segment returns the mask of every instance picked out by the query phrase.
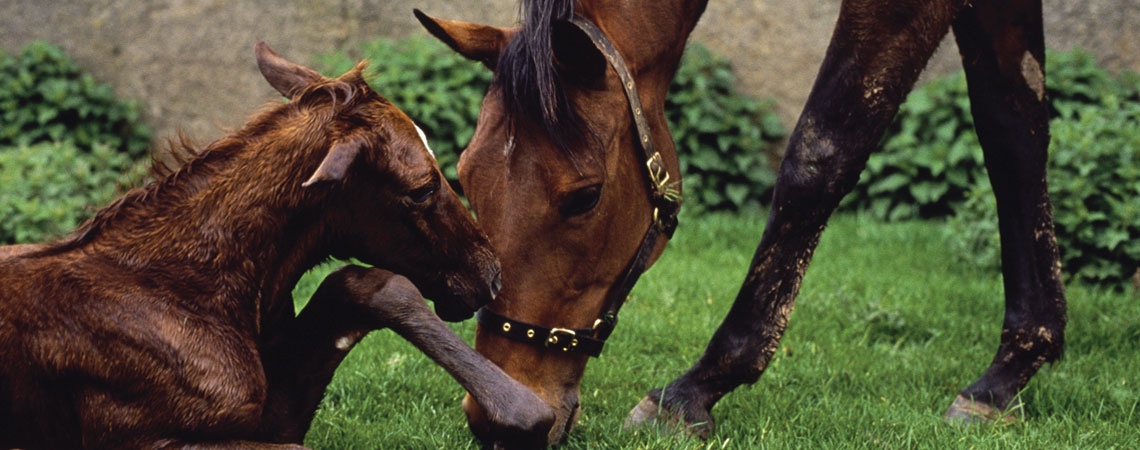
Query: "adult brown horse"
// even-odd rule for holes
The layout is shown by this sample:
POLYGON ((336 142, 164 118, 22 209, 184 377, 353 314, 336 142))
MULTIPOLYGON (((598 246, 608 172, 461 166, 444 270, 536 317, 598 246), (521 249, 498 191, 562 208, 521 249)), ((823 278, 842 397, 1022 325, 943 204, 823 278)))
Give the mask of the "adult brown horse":
POLYGON ((425 305, 417 285, 435 300, 440 317, 463 319, 495 296, 500 270, 486 239, 440 173, 422 135, 406 115, 369 88, 361 76, 362 65, 335 80, 284 60, 260 42, 256 49, 259 67, 271 85, 292 100, 263 112, 238 131, 208 146, 181 168, 101 210, 71 238, 49 245, 0 247, 0 448, 291 448, 300 443, 336 366, 359 339, 372 329, 390 327, 414 343, 454 375, 493 415, 500 432, 526 443, 543 442, 555 415, 541 399, 467 346, 425 305), (348 267, 329 275, 297 318, 293 314, 292 289, 303 272, 329 257, 358 258, 379 268, 348 267))
MULTIPOLYGON (((549 440, 556 443, 573 425, 578 409, 578 386, 588 354, 532 344, 556 338, 605 339, 616 308, 636 273, 662 250, 660 242, 642 265, 644 237, 656 227, 661 174, 647 176, 642 144, 654 142, 672 180, 679 180, 676 157, 663 112, 664 97, 688 35, 705 7, 705 0, 604 2, 540 0, 525 3, 522 27, 505 29, 419 16, 425 27, 455 50, 494 69, 497 76, 484 101, 475 136, 460 159, 460 177, 478 217, 504 265, 505 292, 485 310, 477 334, 477 349, 549 401, 559 415, 549 440)), ((683 421, 702 436, 714 429, 709 411, 721 397, 742 384, 755 382, 767 365, 783 333, 805 269, 831 212, 856 181, 865 163, 941 38, 953 27, 968 77, 972 107, 998 203, 1002 240, 1006 314, 1000 347, 991 365, 974 384, 962 390, 947 414, 952 417, 996 417, 1041 365, 1058 357, 1062 348, 1065 306, 1044 171, 1048 140, 1041 7, 1039 0, 993 1, 845 0, 827 54, 807 103, 791 137, 779 175, 770 216, 737 300, 701 358, 688 372, 662 390, 653 390, 631 414, 628 424, 637 425, 664 414, 683 421)), ((478 406, 464 403, 473 431, 492 441, 478 406)))

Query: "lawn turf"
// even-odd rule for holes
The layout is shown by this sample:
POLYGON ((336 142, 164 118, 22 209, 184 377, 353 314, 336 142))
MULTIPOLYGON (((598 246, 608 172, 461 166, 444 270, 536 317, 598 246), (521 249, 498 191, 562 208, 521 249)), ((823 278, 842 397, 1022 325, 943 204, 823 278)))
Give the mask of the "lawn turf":
MULTIPOLYGON (((1140 298, 1130 287, 1122 291, 1081 285, 1067 285, 1070 317, 1065 358, 1042 369, 1023 393, 1025 421, 1014 425, 948 426, 940 417, 957 392, 981 374, 997 347, 1003 309, 1001 277, 996 268, 975 267, 949 255, 942 225, 937 222, 882 223, 856 215, 835 216, 826 230, 807 274, 780 350, 759 382, 729 394, 713 410, 717 430, 707 442, 684 438, 655 429, 627 432, 620 429, 626 414, 649 389, 661 387, 695 362, 736 295, 767 216, 757 214, 686 216, 664 255, 642 278, 622 312, 621 322, 601 358, 591 361, 581 387, 582 416, 563 449, 644 448, 1029 448, 1138 448, 1140 442, 1140 298)), ((480 448, 467 429, 460 402, 464 392, 445 372, 389 330, 369 334, 340 367, 305 442, 317 449, 447 449, 480 448)), ((295 291, 298 305, 303 304, 332 264, 308 274, 295 291)), ((453 326, 466 341, 472 342, 474 321, 453 326)))

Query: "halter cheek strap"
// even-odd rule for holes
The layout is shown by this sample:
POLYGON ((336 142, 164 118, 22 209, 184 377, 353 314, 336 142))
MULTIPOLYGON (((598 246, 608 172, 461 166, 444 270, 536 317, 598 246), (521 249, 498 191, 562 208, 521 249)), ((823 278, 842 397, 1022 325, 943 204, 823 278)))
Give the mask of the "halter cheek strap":
POLYGON ((485 307, 478 312, 477 319, 487 331, 524 343, 568 353, 580 353, 595 357, 599 356, 605 342, 616 326, 618 313, 641 274, 646 270, 653 251, 661 234, 671 238, 676 228, 681 199, 670 178, 662 157, 654 148, 648 124, 632 74, 614 45, 596 25, 582 17, 576 15, 568 21, 587 34, 618 75, 627 99, 637 134, 635 149, 639 149, 644 159, 653 212, 652 221, 632 259, 607 294, 601 316, 595 320, 592 328, 578 329, 547 327, 510 318, 485 307))

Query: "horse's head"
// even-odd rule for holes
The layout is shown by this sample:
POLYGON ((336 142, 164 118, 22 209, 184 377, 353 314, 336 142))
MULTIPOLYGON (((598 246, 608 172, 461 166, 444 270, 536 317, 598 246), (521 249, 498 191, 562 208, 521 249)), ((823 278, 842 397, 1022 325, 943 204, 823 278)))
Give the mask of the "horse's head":
POLYGON ((462 320, 493 299, 500 285, 500 269, 485 235, 476 226, 465 206, 444 180, 422 132, 401 110, 370 89, 360 74, 364 64, 333 80, 282 58, 261 42, 255 48, 259 68, 268 82, 291 102, 278 116, 272 115, 266 122, 285 125, 267 132, 288 134, 291 138, 280 140, 299 143, 285 152, 306 160, 296 177, 301 209, 311 211, 310 224, 320 230, 319 245, 338 258, 353 258, 407 276, 430 298, 435 300, 437 313, 446 320, 462 320))
MULTIPOLYGON (((634 124, 634 116, 644 116, 648 137, 662 157, 654 167, 666 170, 672 182, 680 178, 672 139, 664 117, 665 94, 682 52, 684 41, 700 10, 676 12, 664 10, 620 11, 626 2, 577 2, 577 14, 600 28, 615 45, 617 52, 601 52, 582 27, 570 23, 570 2, 540 1, 527 3, 523 27, 509 29, 431 18, 416 11, 423 26, 456 51, 493 69, 497 75, 483 102, 475 134, 459 161, 460 182, 504 266, 504 293, 482 313, 475 348, 553 405, 559 417, 548 437, 555 444, 574 426, 579 409, 578 389, 590 352, 577 350, 590 338, 604 338, 608 333, 594 328, 610 311, 616 296, 624 299, 623 277, 654 223, 655 195, 647 174, 647 158, 639 143, 647 139, 634 124), (622 86, 626 84, 607 60, 607 53, 618 53, 623 58, 636 85, 641 107, 631 107, 622 86)), ((468 397, 463 403, 473 432, 485 441, 493 441, 479 406, 468 397)), ((642 266, 647 266, 664 249, 664 237, 647 246, 642 266)))

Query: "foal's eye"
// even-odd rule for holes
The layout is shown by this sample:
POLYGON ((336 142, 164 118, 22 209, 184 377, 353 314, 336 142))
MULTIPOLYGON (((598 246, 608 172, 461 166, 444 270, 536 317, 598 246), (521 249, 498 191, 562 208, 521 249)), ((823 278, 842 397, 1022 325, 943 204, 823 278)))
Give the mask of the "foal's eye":
POLYGON ((584 214, 595 208, 600 198, 601 190, 601 185, 591 185, 576 190, 568 194, 560 209, 563 216, 568 217, 584 214))
POLYGON ((408 196, 413 203, 423 203, 430 199, 438 190, 439 184, 439 180, 434 180, 426 184, 409 192, 408 196))

